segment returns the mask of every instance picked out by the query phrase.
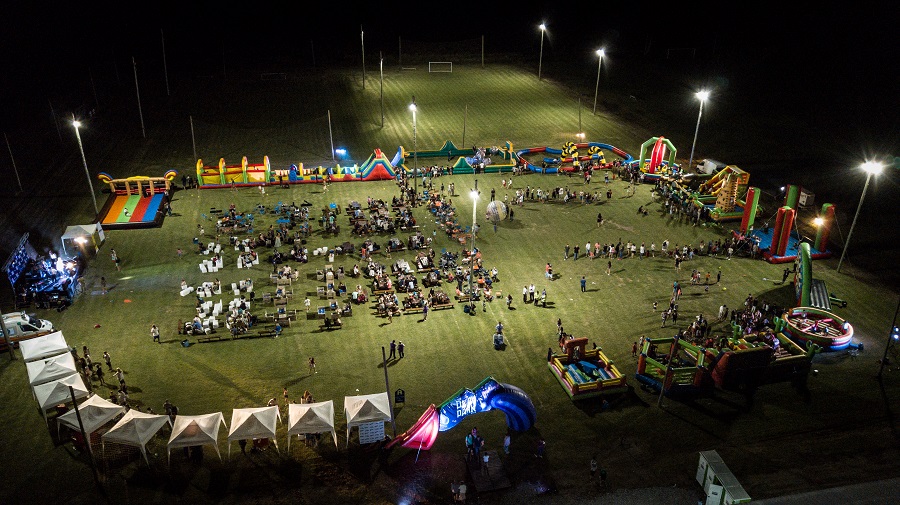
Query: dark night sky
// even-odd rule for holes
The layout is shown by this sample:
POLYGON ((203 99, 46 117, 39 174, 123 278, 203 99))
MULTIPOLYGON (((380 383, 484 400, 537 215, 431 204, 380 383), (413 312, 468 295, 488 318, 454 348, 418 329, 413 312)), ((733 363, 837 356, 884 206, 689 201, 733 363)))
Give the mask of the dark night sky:
POLYGON ((475 38, 486 32, 493 47, 531 54, 539 42, 538 22, 546 19, 550 32, 547 43, 555 57, 566 53, 578 58, 603 44, 622 58, 639 57, 649 37, 658 51, 665 47, 697 47, 702 56, 716 62, 709 69, 729 79, 740 76, 746 90, 760 90, 766 101, 801 102, 817 107, 844 107, 889 130, 896 130, 897 90, 896 40, 891 22, 898 9, 885 1, 844 3, 839 8, 824 2, 810 6, 784 2, 655 3, 635 1, 611 3, 563 2, 517 2, 515 8, 491 2, 365 2, 360 6, 314 2, 244 2, 232 4, 207 0, 188 2, 36 2, 23 0, 6 2, 0 9, 0 90, 4 99, 0 127, 7 131, 22 118, 34 115, 27 108, 46 102, 46 98, 87 100, 87 68, 99 73, 115 58, 124 73, 130 54, 149 62, 160 57, 160 30, 165 28, 170 72, 212 72, 220 60, 222 39, 228 37, 229 55, 237 63, 305 52, 310 40, 316 40, 317 52, 332 49, 336 61, 342 56, 348 64, 357 64, 360 24, 365 27, 367 52, 394 54, 398 35, 408 39, 475 38))

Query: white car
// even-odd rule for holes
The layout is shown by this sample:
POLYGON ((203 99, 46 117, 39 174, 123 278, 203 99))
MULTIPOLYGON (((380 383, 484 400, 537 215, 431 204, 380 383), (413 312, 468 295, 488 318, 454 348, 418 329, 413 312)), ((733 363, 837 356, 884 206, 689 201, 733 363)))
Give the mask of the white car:
MULTIPOLYGON (((16 342, 48 334, 54 331, 53 325, 49 320, 40 319, 23 311, 1 315, 10 342, 16 342)), ((0 350, 6 347, 6 340, 0 337, 0 350)))

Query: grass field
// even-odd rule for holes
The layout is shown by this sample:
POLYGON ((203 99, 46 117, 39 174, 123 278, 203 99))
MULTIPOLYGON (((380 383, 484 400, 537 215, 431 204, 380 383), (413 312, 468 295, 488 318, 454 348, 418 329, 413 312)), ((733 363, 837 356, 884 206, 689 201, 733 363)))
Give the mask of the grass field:
MULTIPOLYGON (((844 352, 818 355, 807 393, 783 384, 764 387, 752 402, 728 393, 695 402, 666 401, 663 409, 631 379, 632 392, 612 399, 612 410, 601 412, 597 399, 572 403, 546 367, 546 349, 556 345, 556 318, 561 318, 568 332, 594 340, 629 375, 635 373, 630 344, 641 336, 670 336, 672 329, 661 329, 652 302, 667 303, 673 280, 686 284, 691 268, 722 273, 722 281, 709 289, 686 287, 680 306, 682 328, 697 314, 713 315, 722 303, 737 308, 748 294, 779 304, 791 303, 793 287, 779 285, 782 267, 747 259, 697 258, 677 274, 666 258, 614 261, 612 276, 605 275, 605 261, 563 261, 563 245, 628 241, 682 244, 727 237, 729 227, 694 227, 668 218, 652 200, 648 185, 627 198, 623 181, 612 181, 613 198, 598 205, 529 202, 494 231, 486 225, 477 240, 487 267, 500 270, 498 289, 514 295, 513 311, 496 301, 472 318, 460 308, 397 318, 390 325, 358 306, 341 331, 321 332, 317 321, 300 320, 279 338, 215 342, 181 347, 175 324, 194 315, 194 298, 177 296, 181 278, 193 285, 218 277, 224 285, 250 276, 258 293, 273 291, 266 263, 238 272, 233 251, 226 247, 224 272, 201 274, 191 241, 199 224, 215 229, 203 216, 212 207, 250 210, 259 203, 310 201, 316 210, 328 204, 395 196, 395 183, 340 184, 270 189, 264 200, 255 189, 175 192, 172 215, 160 229, 109 231, 106 244, 87 269, 88 291, 67 311, 39 313, 63 330, 71 346, 89 346, 95 359, 107 349, 125 373, 134 404, 160 412, 167 398, 185 415, 222 411, 230 424, 231 408, 260 406, 287 387, 293 399, 309 389, 318 400, 335 400, 339 433, 343 432, 342 397, 385 390, 380 348, 396 338, 407 344, 406 358, 389 366, 391 389, 404 388, 407 402, 395 413, 398 433, 412 424, 430 403, 439 404, 461 387, 472 387, 488 375, 526 390, 536 405, 539 419, 532 431, 513 435, 512 452, 505 463, 515 488, 481 499, 511 502, 553 489, 566 499, 585 499, 595 494, 585 480, 591 454, 597 452, 615 490, 674 485, 683 490, 700 490, 693 478, 698 450, 717 449, 751 495, 760 498, 837 485, 853 470, 866 468, 855 480, 876 480, 897 474, 898 449, 891 433, 897 386, 887 380, 882 390, 873 379, 897 296, 877 284, 857 282, 817 262, 813 274, 851 304, 844 311, 867 350, 855 359, 844 352), (548 308, 523 306, 519 295, 523 284, 548 289, 548 308), (510 347, 499 353, 489 343, 497 320, 505 324, 510 347), (547 439, 547 459, 537 460, 530 455, 539 437, 547 439), (107 256, 110 246, 123 258, 123 271, 117 272, 107 256), (542 277, 548 260, 559 277, 550 283, 542 277), (162 344, 151 342, 149 325, 162 328, 162 344), (319 373, 309 376, 305 365, 309 355, 316 358, 319 373), (100 276, 107 277, 109 294, 98 293, 100 276), (589 292, 581 294, 577 280, 585 274, 589 292), (652 209, 648 217, 635 213, 640 204, 652 209), (600 228, 595 224, 598 210, 607 222, 600 228), (189 252, 178 259, 177 247, 189 252)), ((519 71, 505 69, 447 74, 404 73, 385 80, 385 129, 381 129, 377 87, 361 92, 352 80, 333 76, 312 95, 230 82, 183 93, 156 114, 147 143, 126 138, 93 153, 98 165, 115 176, 190 169, 191 149, 188 126, 174 123, 190 113, 195 118, 200 158, 232 161, 269 155, 275 168, 296 162, 325 163, 330 146, 323 108, 331 109, 335 140, 359 163, 377 146, 390 153, 399 145, 412 150, 409 102, 414 94, 419 107, 418 148, 437 148, 449 139, 460 145, 465 104, 469 106, 465 145, 499 145, 511 139, 517 147, 563 144, 577 133, 577 108, 565 91, 519 71)), ((174 454, 171 472, 166 470, 164 438, 152 441, 150 469, 131 454, 100 466, 108 494, 118 502, 276 502, 305 499, 311 503, 446 502, 448 480, 463 478, 463 434, 476 425, 490 448, 498 448, 506 427, 502 414, 494 412, 467 420, 439 437, 434 449, 415 462, 415 452, 400 448, 383 458, 365 448, 311 450, 296 442, 286 454, 284 428, 280 428, 281 456, 271 451, 220 463, 209 449, 201 465, 174 454)), ((55 440, 55 428, 43 425, 25 386, 27 381, 22 361, 2 362, 2 423, 14 434, 0 449, 0 461, 13 461, 0 502, 45 502, 65 494, 73 504, 92 500, 90 469, 84 456, 55 440), (67 481, 45 477, 64 474, 80 483, 74 497, 67 481)), ((583 111, 582 121, 587 140, 611 143, 633 153, 650 134, 583 111)), ((306 276, 326 263, 318 255, 302 267, 291 308, 299 308, 318 283, 306 276)), ((584 186, 575 178, 531 175, 513 178, 514 187, 584 186)), ((308 248, 358 242, 341 215, 339 237, 311 236, 308 248)), ((491 188, 504 195, 498 175, 478 176, 480 216, 491 188)), ((72 197, 68 223, 87 218, 89 199, 72 197)), ((457 175, 435 181, 456 184, 458 194, 467 195, 474 177, 457 175)), ((468 195, 452 198, 464 226, 473 207, 468 195)), ((458 251, 461 246, 438 231, 433 248, 458 251)), ((424 209, 415 211, 427 236, 436 227, 424 209)), ((358 255, 335 260, 346 268, 360 262, 358 255)), ((268 224, 264 215, 257 220, 257 231, 268 224)), ((604 185, 597 176, 589 189, 604 185)), ((392 255, 412 260, 410 252, 392 255)))

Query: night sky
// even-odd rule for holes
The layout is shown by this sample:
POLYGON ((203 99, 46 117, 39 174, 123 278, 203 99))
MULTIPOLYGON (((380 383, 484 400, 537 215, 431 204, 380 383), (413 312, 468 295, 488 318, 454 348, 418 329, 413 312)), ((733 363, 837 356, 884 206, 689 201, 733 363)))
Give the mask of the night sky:
POLYGON ((620 61, 641 56, 650 43, 652 57, 661 55, 666 47, 697 47, 699 60, 707 62, 710 81, 732 82, 748 99, 783 105, 802 114, 821 115, 824 122, 837 111, 860 138, 871 138, 872 149, 896 154, 898 76, 896 60, 895 6, 887 2, 855 2, 842 5, 744 2, 687 3, 606 2, 587 7, 585 2, 518 2, 518 9, 487 2, 366 2, 352 9, 349 3, 296 2, 288 8, 284 2, 243 2, 232 5, 207 0, 191 2, 6 2, 0 9, 0 89, 4 101, 0 113, 0 129, 14 132, 46 107, 48 97, 58 102, 60 109, 91 101, 90 77, 108 78, 114 61, 121 75, 130 72, 130 56, 134 55, 142 66, 159 71, 161 29, 165 31, 169 73, 212 74, 220 70, 224 38, 229 65, 262 64, 267 61, 291 61, 303 66, 313 40, 319 62, 358 65, 360 25, 366 32, 366 48, 373 60, 379 49, 394 58, 398 35, 409 41, 474 38, 487 32, 491 50, 517 52, 534 57, 540 38, 537 23, 548 22, 547 51, 555 58, 583 58, 602 45, 620 61))

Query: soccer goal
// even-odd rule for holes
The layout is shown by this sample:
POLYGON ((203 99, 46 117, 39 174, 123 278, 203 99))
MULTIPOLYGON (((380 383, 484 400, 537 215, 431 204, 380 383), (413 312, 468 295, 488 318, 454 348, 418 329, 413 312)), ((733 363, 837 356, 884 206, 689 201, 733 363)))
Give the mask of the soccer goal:
POLYGON ((452 62, 429 62, 429 73, 437 73, 439 72, 452 73, 453 69, 453 65, 452 62))

